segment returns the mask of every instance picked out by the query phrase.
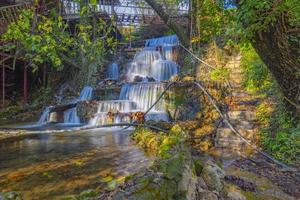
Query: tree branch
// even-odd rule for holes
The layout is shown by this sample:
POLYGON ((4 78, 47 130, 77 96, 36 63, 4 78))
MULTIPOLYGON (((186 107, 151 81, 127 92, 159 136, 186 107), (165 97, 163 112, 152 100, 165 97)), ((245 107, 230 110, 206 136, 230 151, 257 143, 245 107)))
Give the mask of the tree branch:
POLYGON ((154 0, 145 0, 154 10, 164 22, 167 26, 175 32, 179 38, 179 39, 184 46, 189 46, 189 38, 188 34, 184 31, 184 27, 181 25, 173 21, 169 15, 163 8, 163 6, 158 3, 154 0))

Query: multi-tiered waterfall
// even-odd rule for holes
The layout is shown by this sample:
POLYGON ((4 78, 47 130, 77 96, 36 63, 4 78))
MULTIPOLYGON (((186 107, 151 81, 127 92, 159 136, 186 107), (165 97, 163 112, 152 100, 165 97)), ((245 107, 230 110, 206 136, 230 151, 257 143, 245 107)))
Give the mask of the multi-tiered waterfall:
MULTIPOLYGON (((172 59, 174 47, 179 45, 177 36, 165 36, 167 37, 156 38, 148 40, 147 39, 145 47, 142 51, 137 52, 133 60, 130 64, 126 74, 129 82, 123 85, 120 93, 119 100, 111 101, 102 101, 98 102, 98 110, 94 117, 89 121, 89 125, 101 125, 109 123, 114 123, 127 122, 131 120, 128 114, 136 112, 145 112, 156 102, 159 96, 163 92, 165 85, 161 81, 166 81, 178 73, 178 66, 172 59), (109 115, 113 115, 112 119, 107 116, 109 115)), ((168 121, 168 115, 165 111, 165 104, 163 100, 160 100, 145 117, 148 120, 153 120, 157 121, 162 120, 168 121)), ((111 65, 108 71, 111 71, 111 65)))
MULTIPOLYGON (((173 60, 174 48, 179 44, 177 36, 172 35, 172 36, 161 37, 147 40, 144 48, 139 52, 137 52, 126 73, 127 79, 127 83, 123 84, 121 90, 118 100, 97 101, 98 108, 89 121, 88 125, 94 126, 97 125, 102 125, 110 123, 119 123, 132 121, 132 114, 138 112, 145 112, 155 103, 165 87, 165 82, 178 73, 178 65, 173 60)), ((169 117, 165 110, 165 103, 162 98, 147 114, 145 117, 146 120, 153 120, 157 121, 162 120, 168 121, 169 117)), ((63 123, 70 124, 76 124, 81 123, 80 119, 77 115, 77 108, 75 107, 63 112, 63 123)), ((120 80, 120 73, 118 63, 113 63, 108 67, 106 75, 107 79, 120 80)), ((89 87, 84 87, 78 99, 70 103, 78 103, 78 102, 92 99, 93 88, 89 87)), ((47 107, 44 111, 37 125, 42 125, 48 122, 51 117, 51 107, 47 107)))

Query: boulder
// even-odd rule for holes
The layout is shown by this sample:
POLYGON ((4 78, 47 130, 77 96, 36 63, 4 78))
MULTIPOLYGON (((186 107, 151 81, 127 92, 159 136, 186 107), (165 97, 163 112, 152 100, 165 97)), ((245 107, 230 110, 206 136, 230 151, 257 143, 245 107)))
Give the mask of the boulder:
POLYGON ((219 193, 223 191, 225 182, 224 180, 225 176, 225 172, 218 166, 216 164, 209 161, 208 161, 206 165, 204 167, 201 175, 207 186, 208 186, 209 190, 218 192, 219 193))
POLYGON ((204 200, 218 200, 218 196, 214 193, 210 191, 203 191, 205 192, 201 192, 200 195, 199 199, 204 200))
POLYGON ((143 82, 144 78, 140 76, 135 76, 134 78, 134 82, 143 82))
POLYGON ((149 76, 146 77, 148 82, 155 82, 156 80, 152 77, 147 77, 149 76))
POLYGON ((236 191, 234 192, 229 192, 228 195, 228 200, 246 200, 246 197, 240 193, 236 191))

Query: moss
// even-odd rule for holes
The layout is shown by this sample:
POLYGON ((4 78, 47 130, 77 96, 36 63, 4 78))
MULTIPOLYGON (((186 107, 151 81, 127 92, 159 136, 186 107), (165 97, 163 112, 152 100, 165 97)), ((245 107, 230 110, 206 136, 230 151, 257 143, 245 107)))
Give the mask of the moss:
POLYGON ((199 176, 201 175, 203 168, 203 167, 202 163, 198 160, 194 161, 194 164, 196 175, 199 176))
POLYGON ((136 129, 131 136, 135 140, 137 144, 143 148, 148 152, 160 157, 167 158, 170 156, 169 151, 176 146, 178 146, 181 141, 184 135, 182 130, 179 126, 175 126, 171 129, 169 134, 161 133, 154 132, 148 129, 140 128, 136 129))

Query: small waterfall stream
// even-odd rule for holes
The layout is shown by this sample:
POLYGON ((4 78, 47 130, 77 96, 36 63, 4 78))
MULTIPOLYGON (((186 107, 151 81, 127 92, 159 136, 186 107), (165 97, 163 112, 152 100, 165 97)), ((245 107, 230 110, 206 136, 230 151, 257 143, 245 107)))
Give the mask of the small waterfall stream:
POLYGON ((117 63, 112 63, 108 68, 107 75, 107 79, 118 80, 119 78, 119 67, 117 63))
MULTIPOLYGON (((71 123, 76 124, 80 123, 80 119, 78 118, 77 113, 76 107, 65 111, 64 114, 64 123, 71 123)), ((81 101, 88 100, 92 99, 93 89, 94 88, 87 86, 83 88, 78 99, 73 102, 74 103, 81 101)), ((36 124, 37 125, 41 126, 47 124, 49 121, 50 114, 50 110, 51 106, 49 106, 44 109, 40 118, 36 124)))
MULTIPOLYGON (((78 116, 77 115, 77 111, 76 107, 71 109, 70 109, 64 112, 64 123, 79 124, 80 122, 80 120, 78 116)), ((90 100, 92 98, 93 88, 88 86, 87 86, 83 88, 80 94, 80 96, 78 100, 76 100, 77 102, 86 100, 90 100)))

